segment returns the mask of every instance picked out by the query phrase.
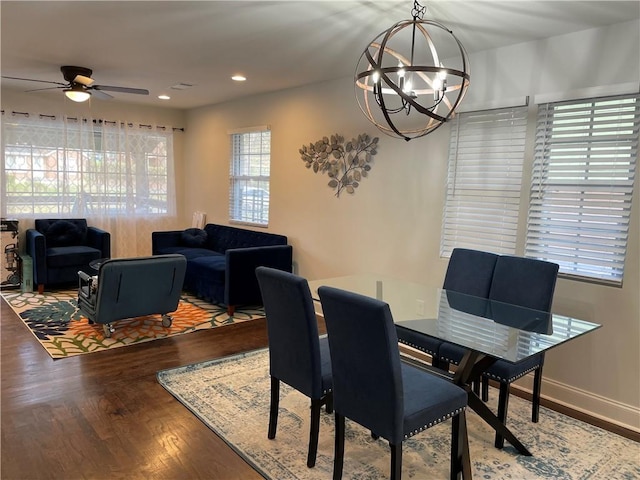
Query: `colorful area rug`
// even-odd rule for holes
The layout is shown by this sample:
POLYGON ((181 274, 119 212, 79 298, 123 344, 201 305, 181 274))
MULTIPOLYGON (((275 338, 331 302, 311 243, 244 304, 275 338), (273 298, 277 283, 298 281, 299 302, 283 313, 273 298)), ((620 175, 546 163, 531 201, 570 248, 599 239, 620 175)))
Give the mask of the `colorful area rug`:
MULTIPOLYGON (((280 408, 277 434, 274 440, 267 440, 270 388, 267 350, 260 350, 240 355, 158 372, 159 383, 172 394, 267 479, 280 480, 294 479, 303 480, 327 479, 332 477, 334 418, 322 410, 317 463, 314 468, 306 468, 310 412, 308 399, 283 383, 280 388, 280 408)), ((539 424, 530 423, 531 403, 512 395, 509 404, 509 425, 532 453, 532 457, 523 456, 507 443, 502 451, 493 447, 494 433, 472 410, 467 414, 473 478, 485 480, 518 480, 541 479, 567 480, 640 479, 640 444, 545 408, 541 408, 539 424)), ((448 479, 449 470, 451 423, 445 422, 405 441, 403 448, 403 479, 448 479)), ((344 473, 343 478, 363 480, 389 478, 390 455, 387 441, 372 439, 369 431, 347 419, 344 473)), ((493 394, 488 405, 496 406, 496 399, 493 394)))
POLYGON ((264 317, 263 307, 237 308, 232 318, 226 312, 226 308, 208 303, 188 295, 183 295, 176 312, 172 313, 173 321, 170 328, 163 327, 160 314, 118 321, 113 323, 115 330, 109 339, 104 336, 102 325, 90 324, 77 307, 77 290, 46 292, 41 295, 35 292, 23 293, 2 293, 3 297, 22 320, 50 355, 55 359, 96 352, 217 327, 264 317))

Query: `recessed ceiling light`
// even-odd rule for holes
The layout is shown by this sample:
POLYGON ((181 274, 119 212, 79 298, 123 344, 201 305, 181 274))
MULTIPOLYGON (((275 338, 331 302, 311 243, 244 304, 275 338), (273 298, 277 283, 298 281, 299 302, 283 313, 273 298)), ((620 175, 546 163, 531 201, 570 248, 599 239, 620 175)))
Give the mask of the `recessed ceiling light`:
POLYGON ((240 82, 245 81, 246 81, 246 77, 242 75, 235 75, 231 77, 232 79, 232 80, 240 82))
POLYGON ((164 100, 169 100, 171 97, 167 95, 159 95, 158 98, 164 100))

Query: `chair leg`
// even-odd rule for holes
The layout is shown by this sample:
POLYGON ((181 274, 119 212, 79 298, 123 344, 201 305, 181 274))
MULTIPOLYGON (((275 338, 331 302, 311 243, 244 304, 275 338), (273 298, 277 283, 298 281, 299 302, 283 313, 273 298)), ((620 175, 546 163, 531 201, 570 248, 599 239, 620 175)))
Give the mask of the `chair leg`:
POLYGON ((435 355, 433 355, 432 358, 432 366, 439 369, 443 369, 442 363, 441 362, 439 358, 435 355))
POLYGON ((37 288, 38 294, 43 294, 44 292, 44 284, 38 284, 37 288))
POLYGON ((228 305, 227 308, 227 313, 229 317, 233 317, 233 316, 235 312, 235 306, 231 305, 228 305))
POLYGON ((461 474, 463 480, 472 479, 469 451, 468 437, 466 421, 466 413, 464 410, 452 418, 452 432, 451 455, 450 480, 458 480, 461 474))
POLYGON ((272 376, 271 379, 271 388, 270 411, 269 417, 268 438, 270 439, 274 439, 276 435, 278 415, 279 403, 279 387, 280 383, 278 379, 272 376))
POLYGON ((341 480, 342 476, 344 455, 345 417, 335 412, 335 438, 334 457, 333 480, 341 480))
POLYGON ((482 379, 482 401, 487 402, 489 398, 489 377, 483 374, 482 379))
POLYGON ((326 405, 326 411, 329 415, 333 413, 333 392, 328 392, 325 397, 326 405))
POLYGON ((311 399, 311 423, 308 452, 307 465, 310 469, 315 466, 317 452, 319 432, 320 422, 320 414, 323 401, 322 399, 311 399))
POLYGON ((536 423, 539 421, 540 399, 541 390, 542 374, 542 365, 534 372, 533 394, 532 401, 532 422, 536 423))
POLYGON ((402 468, 402 442, 396 445, 389 443, 391 454, 391 465, 390 480, 401 480, 402 468))
POLYGON ((479 396, 480 394, 481 380, 482 379, 478 378, 474 380, 473 379, 472 384, 473 392, 477 395, 479 396))
MULTIPOLYGON (((507 383, 501 382, 500 385, 498 407, 497 418, 504 424, 506 424, 507 414, 509 395, 509 384, 507 383)), ((498 433, 496 433, 495 438, 495 447, 501 449, 504 445, 504 437, 498 433)))

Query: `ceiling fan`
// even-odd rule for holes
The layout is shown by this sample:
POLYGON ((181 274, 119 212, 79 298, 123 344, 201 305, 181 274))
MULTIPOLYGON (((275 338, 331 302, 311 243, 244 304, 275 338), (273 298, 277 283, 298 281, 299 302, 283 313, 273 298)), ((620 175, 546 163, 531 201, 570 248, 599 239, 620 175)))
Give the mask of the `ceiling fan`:
POLYGON ((2 78, 53 84, 59 86, 30 90, 26 90, 29 92, 53 89, 62 89, 67 97, 72 100, 78 102, 83 102, 89 99, 94 94, 96 98, 105 99, 110 99, 114 97, 105 91, 144 95, 148 95, 149 91, 145 89, 115 86, 98 85, 94 85, 94 81, 91 77, 92 73, 91 69, 83 67, 71 66, 62 66, 61 71, 66 83, 16 77, 2 76, 2 78))

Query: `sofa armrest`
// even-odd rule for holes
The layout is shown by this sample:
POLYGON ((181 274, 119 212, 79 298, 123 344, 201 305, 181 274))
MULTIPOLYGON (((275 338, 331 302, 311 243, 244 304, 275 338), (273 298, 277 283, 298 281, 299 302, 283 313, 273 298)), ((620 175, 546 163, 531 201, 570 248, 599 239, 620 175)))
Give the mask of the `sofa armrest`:
POLYGON ((160 250, 165 248, 172 247, 181 246, 181 236, 184 230, 178 230, 176 231, 166 231, 152 232, 152 255, 156 255, 161 254, 160 250))
POLYGON ((262 305, 262 298, 255 271, 258 266, 265 266, 289 272, 292 272, 292 245, 277 245, 273 246, 253 247, 234 249, 230 249, 225 252, 226 260, 225 285, 225 304, 229 306, 242 305, 262 305))
POLYGON ((43 285, 47 283, 46 268, 46 239, 44 235, 35 229, 27 229, 26 234, 26 253, 32 257, 33 273, 33 281, 34 285, 41 284, 43 285))
POLYGON ((87 229, 87 245, 94 248, 100 250, 102 254, 102 258, 111 258, 110 241, 110 233, 104 230, 100 229, 96 227, 89 226, 87 229))

